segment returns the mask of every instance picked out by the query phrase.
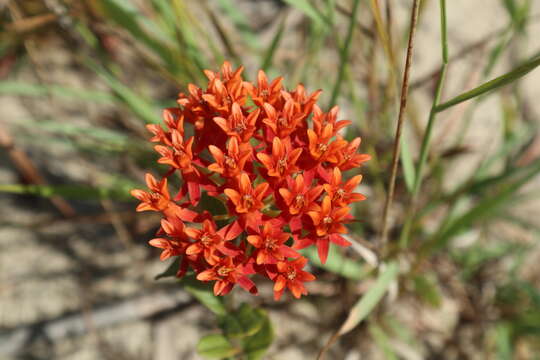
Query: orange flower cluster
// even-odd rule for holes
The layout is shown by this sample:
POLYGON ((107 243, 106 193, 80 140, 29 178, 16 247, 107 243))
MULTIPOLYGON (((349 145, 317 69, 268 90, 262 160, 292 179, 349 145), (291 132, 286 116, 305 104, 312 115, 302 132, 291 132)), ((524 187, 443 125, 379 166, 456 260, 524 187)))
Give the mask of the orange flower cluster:
POLYGON ((315 104, 321 90, 308 95, 301 84, 290 92, 281 85, 282 77, 269 82, 264 72, 259 71, 256 85, 241 78, 242 67, 234 71, 227 61, 219 73, 204 71, 209 81, 205 90, 189 84, 189 94, 180 93, 178 107, 164 110, 165 129, 158 125, 148 125, 157 152, 161 155, 158 162, 170 166, 170 170, 158 181, 150 173, 145 176, 149 191, 133 190, 132 195, 141 201, 137 211, 159 211, 164 217, 156 239, 151 240, 150 244, 162 250, 161 258, 182 257, 177 276, 182 277, 190 267, 201 281, 214 281, 214 294, 225 295, 237 284, 254 294, 258 292, 250 276, 256 273, 274 281, 274 298, 279 299, 286 288, 297 298, 307 293, 303 283, 316 278, 303 270, 308 260, 295 251, 315 244, 322 264, 326 261, 330 242, 344 247, 351 244, 340 235, 348 232, 344 224, 352 220, 349 204, 366 199, 363 195, 353 192, 361 180, 361 174, 343 181, 341 172, 361 166, 370 156, 356 153, 360 143, 360 137, 348 143, 338 132, 351 122, 337 119, 338 108, 334 107, 326 114, 315 104), (175 174, 182 178, 179 192, 172 199, 167 184, 175 174), (222 211, 204 209, 205 198, 219 199, 224 205, 222 211))

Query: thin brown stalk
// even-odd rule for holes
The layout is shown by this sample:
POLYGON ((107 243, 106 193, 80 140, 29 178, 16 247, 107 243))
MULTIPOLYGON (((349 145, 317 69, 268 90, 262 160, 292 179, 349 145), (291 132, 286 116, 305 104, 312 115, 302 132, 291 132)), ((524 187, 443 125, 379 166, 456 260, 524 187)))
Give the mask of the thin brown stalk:
POLYGON ((415 0, 412 9, 408 45, 407 50, 405 67, 401 91, 400 106, 394 143, 393 150, 393 156, 391 173, 386 200, 383 212, 383 216, 380 239, 378 244, 379 248, 383 248, 387 242, 388 232, 388 213, 393 200, 399 157, 400 147, 400 143, 408 98, 409 80, 412 63, 415 35, 418 21, 419 9, 421 0, 415 0))

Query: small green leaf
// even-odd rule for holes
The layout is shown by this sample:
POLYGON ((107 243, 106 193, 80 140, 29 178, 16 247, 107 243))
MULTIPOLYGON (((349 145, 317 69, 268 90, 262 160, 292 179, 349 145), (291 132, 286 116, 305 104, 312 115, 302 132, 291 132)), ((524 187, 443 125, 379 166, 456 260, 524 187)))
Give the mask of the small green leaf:
POLYGON ((196 279, 194 275, 188 275, 181 279, 181 282, 184 286, 185 290, 191 294, 200 302, 204 305, 210 310, 216 314, 220 316, 225 316, 227 313, 222 297, 214 295, 212 288, 212 284, 207 282, 202 282, 196 279))
POLYGON ((244 337, 251 336, 258 332, 263 325, 266 318, 253 308, 244 302, 237 311, 226 315, 220 319, 220 326, 227 337, 244 337))
POLYGON ((267 350, 271 344, 274 338, 274 332, 269 318, 266 312, 260 309, 255 309, 254 311, 259 318, 263 319, 262 325, 259 331, 258 331, 253 335, 244 339, 242 348, 247 357, 247 360, 257 360, 262 359, 267 350))
POLYGON ((239 353, 241 349, 235 348, 223 335, 217 334, 204 336, 199 342, 197 346, 197 352, 202 356, 211 359, 222 359, 233 356, 239 353))
POLYGON ((381 272, 376 282, 366 293, 353 307, 350 311, 346 320, 342 325, 338 333, 340 336, 352 330, 363 320, 364 320, 380 301, 386 292, 391 283, 397 278, 399 270, 397 263, 391 262, 386 267, 383 272, 381 272))
POLYGON ((166 270, 159 274, 154 277, 154 280, 158 280, 164 278, 171 277, 175 277, 179 269, 180 263, 180 258, 176 257, 172 263, 168 266, 166 270))

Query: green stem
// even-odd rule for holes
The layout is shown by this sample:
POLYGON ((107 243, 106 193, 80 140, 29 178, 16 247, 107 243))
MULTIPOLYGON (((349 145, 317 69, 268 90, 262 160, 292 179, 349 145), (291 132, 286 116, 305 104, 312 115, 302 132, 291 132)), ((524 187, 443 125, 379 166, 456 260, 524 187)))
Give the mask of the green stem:
POLYGON ((420 153, 420 158, 416 168, 411 203, 401 235, 400 240, 400 247, 405 248, 408 246, 410 233, 415 215, 416 204, 420 188, 421 188, 424 168, 427 161, 431 139, 432 138, 433 126, 435 122, 437 113, 436 109, 440 101, 443 86, 447 72, 448 60, 447 24, 446 19, 446 0, 440 0, 441 37, 442 59, 442 64, 440 73, 427 125, 422 142, 420 153))

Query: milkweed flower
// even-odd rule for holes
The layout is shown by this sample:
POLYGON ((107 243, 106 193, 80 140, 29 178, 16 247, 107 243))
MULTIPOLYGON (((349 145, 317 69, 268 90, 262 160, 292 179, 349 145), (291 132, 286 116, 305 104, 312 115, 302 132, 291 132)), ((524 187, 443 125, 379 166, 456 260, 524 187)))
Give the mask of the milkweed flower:
POLYGON ((163 216, 157 235, 148 244, 162 250, 161 261, 174 256, 181 259, 177 274, 180 278, 191 268, 199 281, 213 281, 215 295, 225 295, 237 284, 253 294, 258 293, 252 277, 257 274, 274 282, 274 298, 279 299, 287 288, 296 299, 307 293, 304 283, 316 278, 305 269, 307 261, 297 250, 316 245, 321 263, 326 262, 330 242, 344 247, 351 244, 341 236, 347 232, 346 224, 352 220, 350 204, 366 198, 355 190, 362 178, 360 174, 345 180, 343 172, 358 167, 371 158, 366 154, 357 154, 360 138, 347 142, 339 132, 352 122, 338 119, 338 106, 325 113, 316 103, 321 91, 308 94, 301 84, 291 91, 282 87, 282 77, 269 81, 264 71, 259 71, 256 84, 242 80, 242 67, 235 70, 226 61, 219 72, 205 71, 208 83, 205 89, 189 84, 187 93, 179 93, 178 106, 163 110, 164 127, 154 124, 146 126, 153 136, 150 140, 156 144, 154 149, 161 157, 156 161, 170 168, 159 180, 150 174, 146 175, 147 190, 134 189, 131 194, 141 202, 136 211, 157 211, 163 216), (222 209, 204 209, 210 197, 223 203, 222 209), (170 193, 170 183, 181 183, 176 193, 170 193))

